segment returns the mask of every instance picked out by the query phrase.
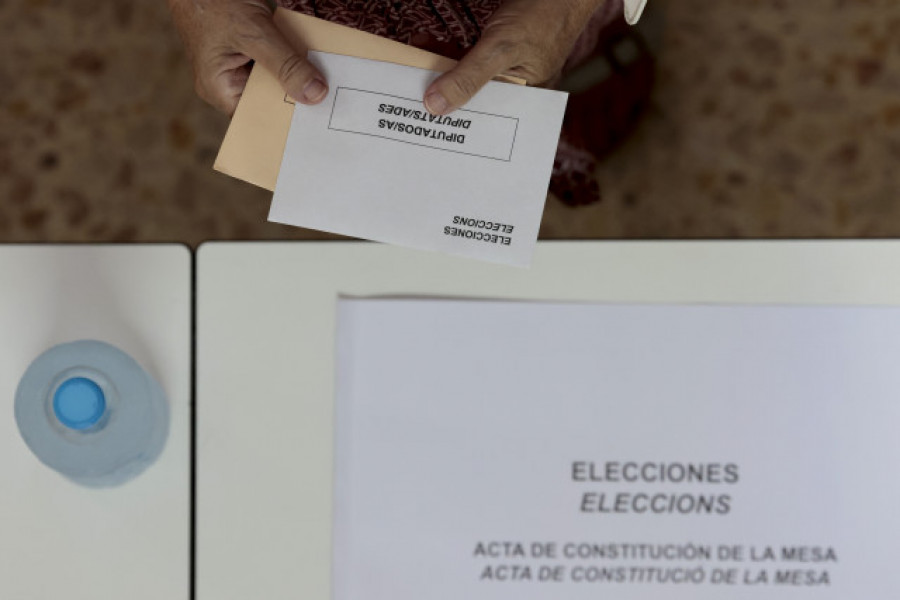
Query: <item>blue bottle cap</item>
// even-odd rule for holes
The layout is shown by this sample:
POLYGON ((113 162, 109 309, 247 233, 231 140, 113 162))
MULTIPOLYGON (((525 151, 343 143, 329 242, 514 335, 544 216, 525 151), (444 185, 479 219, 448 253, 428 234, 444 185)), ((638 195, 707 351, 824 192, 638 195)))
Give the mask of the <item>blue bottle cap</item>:
POLYGON ((67 427, 76 430, 82 430, 87 429, 97 424, 103 416, 106 410, 106 401, 104 393, 94 381, 81 377, 77 377, 66 380, 57 388, 53 401, 54 414, 60 422, 67 427))

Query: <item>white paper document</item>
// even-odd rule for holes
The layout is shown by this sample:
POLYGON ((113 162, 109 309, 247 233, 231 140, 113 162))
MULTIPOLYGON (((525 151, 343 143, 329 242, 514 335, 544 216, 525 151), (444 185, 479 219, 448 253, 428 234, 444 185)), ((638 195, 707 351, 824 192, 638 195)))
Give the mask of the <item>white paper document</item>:
POLYGON ((464 108, 442 118, 429 115, 422 102, 425 90, 438 74, 427 70, 331 54, 310 52, 310 58, 329 80, 329 95, 317 106, 296 106, 268 220, 378 241, 520 266, 529 266, 538 233, 567 97, 565 93, 490 81, 464 108))
POLYGON ((670 599, 892 599, 900 588, 900 509, 900 368, 900 308, 645 306, 385 299, 341 300, 338 315, 334 577, 334 600, 459 599, 521 600, 670 599))

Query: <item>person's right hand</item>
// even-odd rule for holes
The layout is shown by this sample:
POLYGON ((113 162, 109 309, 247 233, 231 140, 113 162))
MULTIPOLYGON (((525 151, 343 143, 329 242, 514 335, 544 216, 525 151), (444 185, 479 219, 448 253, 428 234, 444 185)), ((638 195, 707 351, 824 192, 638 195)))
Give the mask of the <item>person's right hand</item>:
POLYGON ((229 115, 233 113, 246 84, 252 61, 256 61, 276 76, 289 96, 304 104, 316 104, 326 97, 328 89, 323 75, 289 44, 274 25, 269 4, 266 0, 167 0, 175 22, 184 41, 194 70, 196 91, 200 97, 216 108, 229 115))

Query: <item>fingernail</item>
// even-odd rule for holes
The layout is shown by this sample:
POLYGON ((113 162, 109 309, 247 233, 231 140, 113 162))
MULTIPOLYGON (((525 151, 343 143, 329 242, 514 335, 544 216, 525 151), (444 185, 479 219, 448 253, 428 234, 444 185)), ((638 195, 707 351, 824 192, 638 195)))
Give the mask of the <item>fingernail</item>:
POLYGON ((328 89, 325 83, 318 79, 314 79, 307 83, 303 90, 303 101, 310 103, 316 103, 322 100, 327 93, 328 89))
POLYGON ((424 102, 426 109, 431 113, 437 115, 443 115, 448 112, 449 104, 445 98, 439 92, 433 92, 425 96, 424 102))

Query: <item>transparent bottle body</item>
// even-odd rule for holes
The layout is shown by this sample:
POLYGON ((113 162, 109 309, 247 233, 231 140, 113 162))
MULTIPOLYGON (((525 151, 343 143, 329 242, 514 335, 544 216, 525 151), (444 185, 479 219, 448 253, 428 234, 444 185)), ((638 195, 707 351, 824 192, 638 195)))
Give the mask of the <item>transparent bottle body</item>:
POLYGON ((15 418, 24 441, 41 462, 78 484, 94 487, 109 487, 123 484, 140 474, 156 460, 163 450, 168 435, 169 421, 168 404, 161 386, 130 356, 112 345, 97 340, 82 340, 53 346, 35 359, 20 380, 15 399, 15 418), (85 413, 83 409, 86 401, 93 401, 85 413), (75 400, 83 405, 73 404, 73 392, 75 400))

